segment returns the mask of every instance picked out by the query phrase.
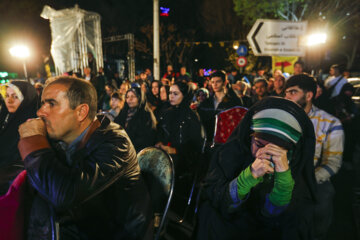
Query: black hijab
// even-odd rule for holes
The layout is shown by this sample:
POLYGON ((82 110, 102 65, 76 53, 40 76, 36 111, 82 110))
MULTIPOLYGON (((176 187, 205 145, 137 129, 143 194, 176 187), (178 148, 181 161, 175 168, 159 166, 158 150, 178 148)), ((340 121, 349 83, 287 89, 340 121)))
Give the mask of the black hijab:
POLYGON ((23 164, 17 146, 19 139, 18 127, 28 119, 36 117, 36 113, 38 105, 38 96, 34 87, 29 83, 25 81, 12 81, 8 87, 12 87, 12 85, 18 88, 24 97, 16 112, 10 114, 4 103, 0 113, 0 194, 4 194, 8 187, 9 181, 13 180, 20 171, 23 170, 23 164))
POLYGON ((16 86, 21 92, 24 98, 21 103, 17 110, 13 113, 9 113, 5 105, 2 109, 0 115, 0 166, 5 162, 9 161, 9 158, 13 158, 13 154, 17 151, 17 143, 19 139, 18 129, 19 125, 26 121, 27 119, 36 117, 36 113, 38 105, 38 96, 34 87, 29 83, 25 81, 18 81, 12 81, 8 88, 12 85, 16 86))
MULTIPOLYGON (((295 146, 293 150, 292 158, 290 162, 290 166, 293 177, 296 183, 297 180, 304 181, 306 189, 298 189, 300 194, 303 192, 309 192, 313 200, 316 201, 316 182, 314 172, 314 166, 315 136, 313 125, 305 111, 296 104, 291 101, 282 98, 274 97, 268 97, 268 98, 261 100, 250 108, 238 127, 237 127, 229 138, 226 144, 233 144, 237 145, 239 149, 242 149, 250 154, 251 154, 250 145, 250 136, 252 132, 251 127, 253 115, 260 111, 269 108, 276 108, 281 109, 293 115, 299 123, 302 129, 302 136, 295 146)), ((233 154, 229 152, 223 154, 233 154)))

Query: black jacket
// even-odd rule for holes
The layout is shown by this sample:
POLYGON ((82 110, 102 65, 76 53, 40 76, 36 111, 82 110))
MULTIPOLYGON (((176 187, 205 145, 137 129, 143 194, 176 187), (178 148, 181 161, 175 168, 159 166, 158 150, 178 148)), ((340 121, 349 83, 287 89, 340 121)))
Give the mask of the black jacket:
POLYGON ((58 143, 52 143, 51 147, 46 138, 39 135, 26 138, 20 140, 19 147, 22 156, 26 156, 24 160, 29 182, 36 193, 33 199, 30 214, 29 226, 27 234, 28 239, 49 239, 50 234, 55 235, 55 222, 60 223, 60 239, 145 239, 145 234, 152 231, 150 220, 152 214, 150 204, 150 200, 145 183, 141 177, 135 151, 126 133, 118 124, 111 123, 107 118, 103 117, 93 122, 90 128, 75 152, 70 156, 71 162, 68 162, 64 151, 58 143))
POLYGON ((213 156, 205 182, 203 190, 205 200, 200 209, 198 234, 197 239, 297 239, 311 239, 311 233, 313 208, 316 201, 315 195, 316 189, 316 184, 313 163, 313 159, 315 147, 315 137, 312 123, 304 111, 295 104, 285 99, 271 97, 260 101, 249 110, 240 124, 234 131, 225 144, 218 149, 213 156), (244 169, 248 167, 254 160, 250 149, 251 120, 254 114, 258 111, 272 107, 282 109, 290 113, 296 118, 301 126, 303 135, 293 150, 292 158, 289 165, 295 184, 291 201, 283 213, 277 216, 270 216, 263 211, 266 194, 270 193, 274 179, 266 175, 263 182, 252 189, 247 198, 237 205, 232 200, 230 190, 232 190, 230 183, 234 181, 244 169))
POLYGON ((195 165, 197 160, 200 160, 196 156, 201 153, 204 140, 204 135, 201 123, 197 114, 190 109, 188 105, 184 103, 177 106, 173 106, 166 110, 163 115, 160 119, 158 126, 158 133, 159 139, 164 145, 168 145, 177 149, 177 158, 184 164, 178 164, 175 158, 175 167, 181 166, 180 171, 184 170, 189 167, 195 165))

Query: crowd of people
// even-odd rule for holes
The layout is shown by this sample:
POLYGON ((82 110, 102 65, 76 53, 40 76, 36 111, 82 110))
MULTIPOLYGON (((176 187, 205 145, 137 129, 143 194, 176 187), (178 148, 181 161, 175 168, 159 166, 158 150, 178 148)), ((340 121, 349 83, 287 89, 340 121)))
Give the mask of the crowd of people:
POLYGON ((294 64, 294 75, 289 77, 275 69, 271 75, 262 70, 245 77, 234 70, 229 73, 219 70, 206 77, 202 68, 193 77, 183 66, 177 74, 170 64, 160 80, 155 80, 148 68, 131 81, 114 76, 106 76, 100 67, 97 72, 89 68, 84 69, 84 76, 71 73, 51 79, 38 81, 33 85, 25 81, 14 80, 6 86, 6 95, 0 99, 0 195, 7 196, 13 192, 12 184, 20 182, 17 177, 25 169, 27 179, 24 183, 29 190, 22 196, 28 200, 24 208, 23 233, 28 239, 48 239, 56 233, 63 239, 151 239, 153 235, 151 201, 135 155, 146 147, 155 146, 167 152, 173 158, 176 174, 175 193, 185 194, 194 176, 202 176, 197 186, 202 188, 195 230, 193 234, 195 239, 325 239, 332 220, 333 199, 335 192, 330 178, 340 170, 343 157, 351 162, 356 142, 355 134, 359 131, 355 123, 359 118, 359 111, 351 100, 354 88, 341 73, 339 65, 331 65, 329 78, 323 82, 304 72, 303 63, 299 61, 294 64), (217 113, 238 106, 248 109, 246 115, 225 144, 213 148, 213 142, 217 113))

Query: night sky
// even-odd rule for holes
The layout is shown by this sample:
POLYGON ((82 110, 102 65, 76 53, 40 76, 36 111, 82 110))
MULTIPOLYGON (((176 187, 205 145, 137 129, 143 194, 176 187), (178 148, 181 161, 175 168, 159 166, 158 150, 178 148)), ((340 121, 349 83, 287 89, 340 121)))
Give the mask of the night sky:
MULTIPOLYGON (((42 54, 49 54, 51 41, 49 21, 39 17, 44 5, 48 5, 57 10, 73 6, 77 3, 83 9, 96 12, 100 14, 102 18, 102 31, 103 37, 119 34, 132 33, 139 39, 143 37, 139 31, 140 27, 148 24, 152 24, 153 19, 152 14, 152 1, 148 0, 104 0, 100 1, 92 0, 80 0, 76 1, 66 0, 49 1, 41 0, 34 1, 22 0, 2 0, 0 4, 0 14, 1 18, 0 27, 1 31, 0 40, 0 71, 6 71, 22 73, 22 66, 19 60, 13 58, 9 53, 8 49, 14 44, 23 42, 30 47, 32 54, 31 58, 28 62, 28 66, 31 76, 35 74, 37 69, 40 65, 42 54)), ((177 34, 185 34, 189 29, 194 30, 195 34, 194 39, 201 41, 210 39, 225 40, 231 38, 230 34, 219 32, 213 32, 213 29, 209 29, 208 24, 203 16, 212 11, 212 9, 204 9, 204 1, 180 0, 181 1, 161 0, 159 5, 170 8, 170 17, 161 17, 160 21, 165 24, 174 24, 177 28, 177 34)), ((194 51, 198 56, 193 56, 201 59, 201 57, 206 59, 208 54, 212 51, 200 50, 208 46, 199 46, 199 50, 194 51)), ((235 16, 231 8, 229 9, 233 15, 235 16)), ((232 4, 232 0, 227 1, 232 4)))
MULTIPOLYGON (((137 40, 144 40, 145 36, 140 32, 140 28, 146 25, 151 25, 153 20, 152 13, 152 0, 50 0, 0 0, 0 14, 1 18, 0 25, 0 71, 19 72, 22 76, 22 63, 10 55, 8 49, 17 42, 23 42, 31 48, 32 54, 31 58, 28 62, 28 70, 33 77, 40 66, 42 54, 49 54, 51 41, 49 21, 39 16, 45 4, 57 10, 70 7, 78 4, 82 9, 99 13, 102 18, 102 37, 128 33, 134 33, 137 40)), ((233 12, 233 0, 160 0, 160 6, 170 8, 170 17, 160 17, 160 22, 166 26, 172 24, 176 26, 177 40, 190 34, 193 41, 209 41, 244 40, 251 26, 243 26, 241 19, 233 12)), ((220 47, 218 43, 210 47, 206 44, 201 44, 193 48, 188 56, 188 67, 195 68, 201 67, 208 68, 224 68, 232 65, 223 60, 228 56, 225 49, 230 46, 220 47), (194 59, 200 60, 195 64, 194 59)), ((136 69, 140 70, 146 67, 152 67, 152 56, 136 51, 136 69)), ((163 72, 165 64, 163 56, 161 58, 163 72)))

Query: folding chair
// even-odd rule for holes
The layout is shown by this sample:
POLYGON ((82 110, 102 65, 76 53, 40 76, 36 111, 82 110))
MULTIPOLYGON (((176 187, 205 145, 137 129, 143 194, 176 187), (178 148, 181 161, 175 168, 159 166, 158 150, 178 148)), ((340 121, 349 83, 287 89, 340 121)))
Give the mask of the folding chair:
POLYGON ((164 227, 166 218, 170 204, 172 198, 175 179, 175 174, 174 165, 172 160, 170 156, 164 151, 158 148, 152 147, 147 147, 139 152, 137 156, 141 171, 142 175, 143 176, 148 187, 154 211, 154 227, 157 228, 154 240, 158 240, 161 232, 164 227))

